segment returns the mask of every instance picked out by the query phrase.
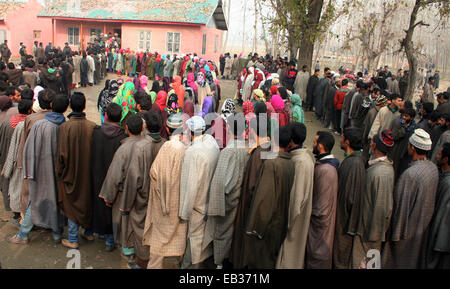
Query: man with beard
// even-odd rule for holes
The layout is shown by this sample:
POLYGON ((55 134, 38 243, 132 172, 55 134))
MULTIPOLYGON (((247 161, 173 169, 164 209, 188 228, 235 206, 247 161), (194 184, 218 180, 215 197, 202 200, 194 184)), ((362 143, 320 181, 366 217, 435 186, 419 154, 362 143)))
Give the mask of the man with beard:
POLYGON ((329 132, 319 131, 315 137, 313 150, 316 160, 314 171, 314 185, 312 201, 312 208, 306 248, 305 264, 305 268, 310 269, 332 269, 333 246, 335 227, 338 186, 338 173, 339 161, 331 153, 335 143, 333 135, 329 132))
POLYGON ((368 136, 368 139, 370 139, 381 131, 386 130, 384 129, 392 130, 392 126, 394 121, 400 116, 399 110, 403 109, 404 105, 403 98, 399 95, 392 95, 391 97, 392 99, 390 104, 380 109, 373 123, 372 127, 368 136))
POLYGON ((417 127, 414 119, 415 117, 415 111, 411 108, 407 108, 402 114, 400 118, 395 120, 392 129, 392 134, 394 138, 394 146, 390 153, 388 154, 389 158, 393 161, 396 181, 398 180, 401 175, 408 167, 411 159, 408 153, 408 141, 410 137, 414 131, 417 127))
POLYGON ((434 212, 436 195, 439 179, 439 173, 436 165, 427 159, 427 154, 431 147, 432 143, 429 134, 421 129, 417 129, 409 139, 408 152, 412 157, 412 162, 410 166, 401 176, 396 186, 392 215, 390 233, 385 240, 387 241, 382 252, 381 261, 383 269, 418 269, 420 264, 420 252, 426 237, 425 233, 429 226, 434 212))
POLYGON ((352 257, 353 238, 357 232, 361 211, 361 197, 366 189, 366 177, 365 164, 361 154, 363 129, 355 128, 347 128, 344 132, 341 138, 341 148, 345 153, 345 158, 338 170, 339 182, 339 190, 338 195, 333 256, 334 269, 351 269, 360 264, 353 264, 351 257, 352 257))

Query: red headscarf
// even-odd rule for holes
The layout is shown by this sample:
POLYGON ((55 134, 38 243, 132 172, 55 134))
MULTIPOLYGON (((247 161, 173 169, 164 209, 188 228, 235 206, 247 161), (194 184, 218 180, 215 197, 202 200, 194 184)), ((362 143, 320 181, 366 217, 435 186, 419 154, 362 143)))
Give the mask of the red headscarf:
POLYGON ((164 90, 160 90, 157 95, 157 98, 155 102, 159 106, 161 111, 163 111, 167 106, 167 94, 164 90))

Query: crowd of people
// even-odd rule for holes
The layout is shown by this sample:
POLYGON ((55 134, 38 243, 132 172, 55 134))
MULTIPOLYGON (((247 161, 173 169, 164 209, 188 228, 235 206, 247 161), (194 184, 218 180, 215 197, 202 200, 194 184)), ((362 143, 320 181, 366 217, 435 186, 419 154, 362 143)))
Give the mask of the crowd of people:
MULTIPOLYGON (((95 233, 106 241, 106 251, 111 252, 118 246, 129 268, 172 269, 204 268, 293 269, 355 269, 368 267, 369 251, 378 250, 381 255, 381 268, 450 268, 450 258, 448 217, 450 194, 450 136, 449 91, 439 94, 436 111, 426 92, 421 99, 421 120, 417 123, 413 104, 394 91, 394 79, 385 71, 370 79, 360 76, 353 88, 348 87, 349 81, 325 67, 325 77, 320 78, 320 68, 310 77, 307 65, 298 72, 295 61, 250 55, 246 58, 238 57, 235 64, 227 53, 223 68, 193 54, 172 58, 143 52, 142 57, 152 61, 153 74, 147 75, 148 64, 131 70, 112 68, 118 75, 127 74, 129 79, 108 79, 98 98, 97 105, 103 120, 99 126, 85 118, 86 98, 83 93, 63 90, 63 84, 36 86, 11 81, 9 70, 0 72, 0 151, 1 185, 5 209, 14 213, 10 222, 19 227, 18 233, 7 240, 15 244, 27 244, 33 225, 52 230, 54 241, 72 249, 80 247, 79 236, 93 242, 95 233), (304 144, 307 134, 302 103, 329 127, 341 135, 340 145, 345 157, 342 163, 332 154, 336 139, 330 131, 316 132, 313 148, 314 159, 304 144), (234 76, 238 89, 234 98, 225 99, 221 107, 219 70, 226 79, 234 76), (71 112, 66 119, 64 115, 70 105, 71 112), (67 238, 62 237, 67 224, 67 238), (242 105, 242 113, 236 111, 242 105)), ((57 54, 43 59, 47 66, 61 58, 57 54)), ((142 54, 129 53, 132 64, 142 54)), ((87 54, 95 54, 98 49, 94 43, 87 54)), ((119 48, 117 59, 125 52, 119 48)), ((46 77, 40 68, 39 77, 46 77)))

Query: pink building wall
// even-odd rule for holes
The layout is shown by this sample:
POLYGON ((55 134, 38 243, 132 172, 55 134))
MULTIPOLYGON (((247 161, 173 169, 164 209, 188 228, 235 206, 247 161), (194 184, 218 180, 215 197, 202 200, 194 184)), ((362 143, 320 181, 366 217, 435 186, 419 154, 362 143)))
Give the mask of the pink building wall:
POLYGON ((0 30, 6 30, 6 38, 8 41, 8 45, 12 53, 12 57, 19 57, 19 45, 21 41, 26 45, 27 53, 32 55, 32 48, 34 44, 34 41, 43 42, 44 47, 52 39, 52 30, 51 19, 45 18, 38 18, 37 15, 43 8, 41 4, 35 0, 29 0, 23 7, 9 13, 4 17, 4 21, 0 21, 0 30), (41 31, 39 39, 34 37, 34 31, 41 31))

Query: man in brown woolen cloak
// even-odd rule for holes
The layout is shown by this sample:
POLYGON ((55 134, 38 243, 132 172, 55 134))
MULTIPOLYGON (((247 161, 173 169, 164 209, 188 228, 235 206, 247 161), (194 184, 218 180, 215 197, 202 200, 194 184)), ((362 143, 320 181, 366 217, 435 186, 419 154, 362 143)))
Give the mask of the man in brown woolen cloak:
POLYGON ((295 167, 291 154, 287 152, 291 139, 289 131, 285 126, 279 129, 279 138, 272 142, 275 151, 279 151, 275 158, 266 160, 263 165, 255 189, 255 193, 251 200, 244 240, 245 244, 245 252, 247 264, 249 269, 274 269, 276 265, 277 259, 282 245, 288 232, 290 194, 294 183, 295 167))
POLYGON ((58 152, 56 162, 56 170, 58 182, 58 202, 64 214, 68 219, 68 239, 61 240, 62 245, 71 248, 78 248, 78 232, 80 226, 86 229, 91 228, 92 208, 91 183, 91 160, 92 138, 93 130, 97 124, 86 119, 85 109, 86 101, 84 94, 75 91, 70 100, 70 106, 73 112, 68 115, 69 121, 60 126, 58 134, 58 152))

